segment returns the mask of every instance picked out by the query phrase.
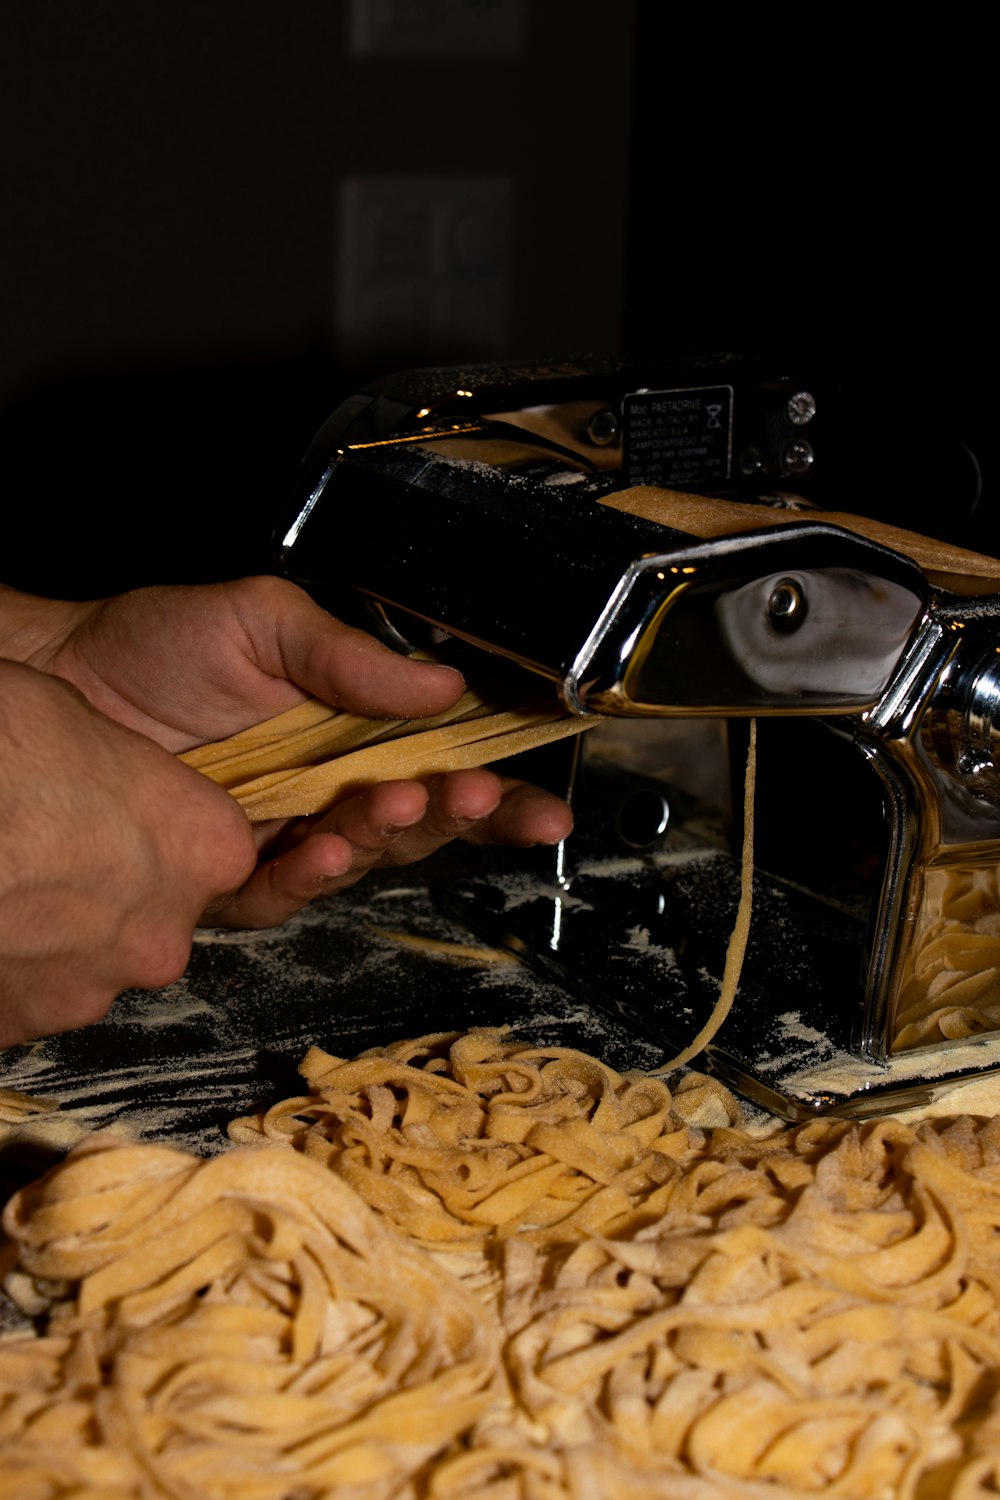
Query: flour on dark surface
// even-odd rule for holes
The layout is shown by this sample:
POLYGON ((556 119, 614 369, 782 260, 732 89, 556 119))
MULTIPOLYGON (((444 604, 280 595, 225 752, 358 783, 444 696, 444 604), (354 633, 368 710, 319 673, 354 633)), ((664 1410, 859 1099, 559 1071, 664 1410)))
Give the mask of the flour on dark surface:
POLYGON ((212 1155, 226 1147, 225 1124, 257 1105, 301 1091, 297 1065, 311 1044, 343 1057, 408 1036, 482 1026, 510 1026, 514 1035, 538 1045, 574 1046, 597 1055, 618 1069, 657 1066, 664 1050, 523 965, 455 962, 379 935, 375 928, 460 944, 480 943, 463 924, 445 915, 417 866, 414 872, 387 871, 369 878, 354 891, 314 904, 280 928, 260 932, 198 931, 184 978, 157 992, 130 991, 120 996, 104 1022, 12 1050, 0 1056, 4 1086, 60 1100, 60 1110, 18 1129, 16 1138, 35 1152, 57 1156, 90 1130, 110 1130, 139 1141, 166 1141, 199 1154, 212 1155))

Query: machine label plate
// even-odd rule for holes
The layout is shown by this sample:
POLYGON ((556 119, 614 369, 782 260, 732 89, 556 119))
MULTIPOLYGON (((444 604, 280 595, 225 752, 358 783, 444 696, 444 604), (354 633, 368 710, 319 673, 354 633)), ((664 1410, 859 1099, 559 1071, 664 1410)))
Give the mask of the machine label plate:
POLYGON ((729 478, 731 465, 733 388, 729 385, 671 390, 638 390, 627 395, 623 402, 625 467, 630 485, 649 485, 682 488, 721 483, 729 478))

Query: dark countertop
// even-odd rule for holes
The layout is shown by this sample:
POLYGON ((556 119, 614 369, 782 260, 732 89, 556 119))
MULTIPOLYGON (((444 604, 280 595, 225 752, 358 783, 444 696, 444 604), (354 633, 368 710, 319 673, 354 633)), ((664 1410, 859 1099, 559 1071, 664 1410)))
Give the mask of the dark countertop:
POLYGON ((33 1173, 88 1130, 113 1128, 141 1140, 167 1140, 205 1155, 223 1149, 227 1122, 259 1103, 275 1101, 303 1090, 295 1068, 311 1044, 345 1057, 395 1039, 480 1026, 510 1026, 518 1037, 592 1051, 617 1068, 656 1066, 664 1050, 633 1035, 627 1025, 594 1009, 518 962, 469 961, 416 948, 372 929, 479 946, 482 941, 440 909, 440 892, 452 879, 487 861, 526 859, 505 851, 456 850, 409 869, 376 872, 350 892, 315 903, 281 928, 258 932, 198 932, 183 979, 157 992, 129 991, 118 998, 104 1022, 0 1053, 0 1086, 60 1100, 60 1110, 12 1130, 0 1126, 0 1179, 33 1173))

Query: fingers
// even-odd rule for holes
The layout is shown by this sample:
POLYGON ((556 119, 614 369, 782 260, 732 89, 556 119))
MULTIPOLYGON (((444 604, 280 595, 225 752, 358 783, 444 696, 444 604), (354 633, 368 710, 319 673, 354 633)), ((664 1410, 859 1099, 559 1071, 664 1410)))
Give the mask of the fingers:
POLYGON ((310 824, 305 820, 287 829, 276 841, 277 853, 260 864, 250 879, 235 895, 213 905, 202 917, 202 925, 262 928, 280 924, 315 898, 348 888, 380 861, 405 829, 419 823, 427 808, 428 792, 419 782, 392 782, 383 783, 337 807, 320 822, 310 824))
POLYGON ((569 836, 573 827, 573 815, 567 803, 556 795, 541 788, 525 783, 498 778, 502 782, 503 794, 495 812, 487 819, 478 823, 463 835, 466 841, 474 843, 491 843, 526 848, 538 845, 555 845, 569 836))
POLYGON ((386 852, 383 863, 406 864, 426 857, 455 838, 477 844, 507 844, 525 848, 540 844, 557 844, 572 828, 572 815, 564 802, 548 792, 502 777, 485 768, 450 773, 433 779, 428 785, 429 797, 428 809, 422 820, 402 834, 386 852))
POLYGON ((203 914, 199 925, 243 929, 259 929, 280 925, 314 899, 337 889, 341 879, 350 870, 354 852, 350 843, 337 835, 316 834, 284 855, 261 863, 239 891, 214 903, 203 914))
POLYGON ((328 630, 313 652, 319 660, 317 675, 302 673, 293 679, 318 697, 354 712, 370 716, 417 718, 439 714, 452 707, 461 696, 465 685, 460 673, 451 667, 419 661, 400 655, 372 637, 337 622, 336 632, 328 630))
POLYGON ((335 831, 350 841, 355 851, 347 884, 355 881, 375 864, 398 866, 422 860, 457 837, 465 837, 488 822, 499 809, 505 788, 499 778, 487 770, 468 770, 434 778, 426 785, 415 782, 383 783, 333 809, 319 826, 325 831, 335 831))
POLYGON ((262 928, 282 923, 316 897, 348 889, 376 866, 403 866, 425 858, 456 838, 475 843, 504 843, 521 847, 556 844, 572 830, 572 815, 566 803, 550 793, 479 768, 436 778, 426 786, 415 782, 385 782, 335 808, 319 822, 302 821, 284 829, 275 841, 274 857, 265 860, 240 892, 206 912, 202 922, 208 925, 262 928))

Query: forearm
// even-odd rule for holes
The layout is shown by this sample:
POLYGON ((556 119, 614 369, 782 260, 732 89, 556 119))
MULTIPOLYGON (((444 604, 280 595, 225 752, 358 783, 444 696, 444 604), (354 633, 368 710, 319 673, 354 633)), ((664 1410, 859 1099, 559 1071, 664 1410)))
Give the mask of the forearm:
POLYGON ((48 599, 28 594, 0 583, 0 657, 46 669, 52 655, 77 625, 94 610, 95 604, 48 599))

